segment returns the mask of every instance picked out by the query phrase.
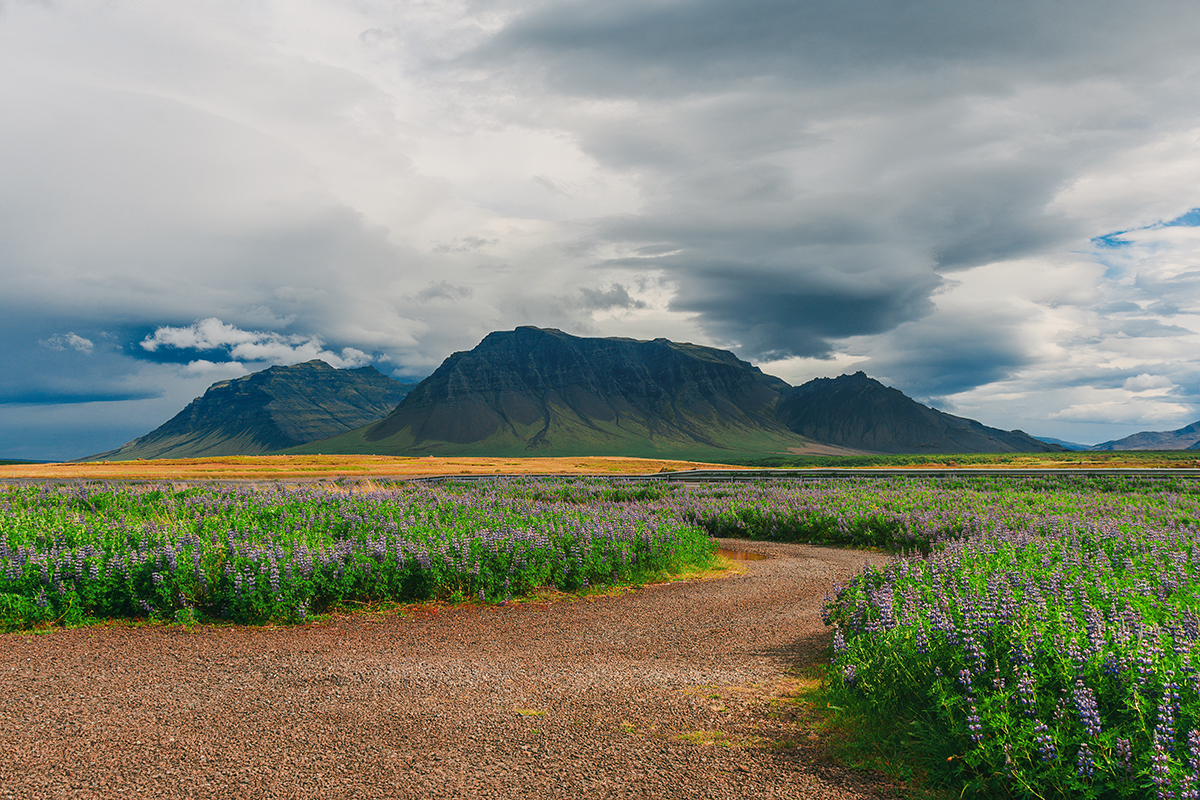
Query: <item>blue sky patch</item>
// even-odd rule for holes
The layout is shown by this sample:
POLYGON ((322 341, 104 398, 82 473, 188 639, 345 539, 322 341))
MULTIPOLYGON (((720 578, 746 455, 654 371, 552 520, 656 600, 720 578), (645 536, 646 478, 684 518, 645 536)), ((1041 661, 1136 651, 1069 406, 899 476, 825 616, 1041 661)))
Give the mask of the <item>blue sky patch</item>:
POLYGON ((1131 240, 1119 238, 1129 231, 1120 231, 1091 239, 1091 243, 1096 246, 1105 249, 1114 249, 1134 244, 1131 240))
MULTIPOLYGON (((1149 230, 1166 227, 1200 227, 1200 208, 1195 208, 1169 221, 1156 223, 1132 230, 1149 230)), ((1091 242, 1094 246, 1104 249, 1116 249, 1134 244, 1132 240, 1121 238, 1131 230, 1123 230, 1092 238, 1091 242)))
POLYGON ((1200 226, 1200 208, 1194 208, 1186 213, 1170 221, 1162 224, 1165 227, 1196 227, 1200 226))

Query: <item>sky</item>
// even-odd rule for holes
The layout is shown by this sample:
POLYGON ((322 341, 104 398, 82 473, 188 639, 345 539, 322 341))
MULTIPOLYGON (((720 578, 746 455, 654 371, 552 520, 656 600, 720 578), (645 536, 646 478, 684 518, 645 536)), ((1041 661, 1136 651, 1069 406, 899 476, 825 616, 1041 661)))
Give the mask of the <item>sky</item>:
POLYGON ((493 331, 534 324, 584 336, 662 337, 720 347, 793 384, 860 370, 924 403, 989 425, 1089 444, 1200 420, 1200 4, 1184 0, 739 0, 392 0, 94 0, 0 0, 0 458, 69 459, 113 448, 160 425, 216 381, 313 357, 414 381, 493 331))

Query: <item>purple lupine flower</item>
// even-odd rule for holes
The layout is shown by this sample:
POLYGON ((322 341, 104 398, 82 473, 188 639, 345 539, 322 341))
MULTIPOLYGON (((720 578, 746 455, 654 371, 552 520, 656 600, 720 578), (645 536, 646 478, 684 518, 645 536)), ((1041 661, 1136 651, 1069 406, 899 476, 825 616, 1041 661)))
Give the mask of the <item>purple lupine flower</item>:
POLYGON ((1114 747, 1118 760, 1124 768, 1123 780, 1130 780, 1132 765, 1132 744, 1130 740, 1126 738, 1117 738, 1114 743, 1114 747))
POLYGON ((1034 728, 1035 738, 1035 743, 1038 749, 1038 753, 1040 761, 1047 762, 1053 760, 1057 757, 1057 750, 1052 737, 1047 726, 1043 723, 1039 721, 1034 728))
POLYGON ((977 744, 983 740, 982 727, 982 722, 979 716, 974 697, 967 696, 969 712, 966 718, 967 727, 970 732, 969 736, 972 742, 977 744))
POLYGON ((1182 776, 1180 796, 1181 800, 1200 800, 1200 730, 1192 728, 1188 734, 1188 768, 1182 776))
POLYGON ((846 664, 848 665, 843 665, 841 671, 843 679, 847 685, 852 686, 856 685, 858 677, 857 668, 855 664, 846 664))
POLYGON ((1077 758, 1077 765, 1076 774, 1080 777, 1089 780, 1094 777, 1095 771, 1094 757, 1087 743, 1080 744, 1080 746, 1077 758))
POLYGON ((1159 736, 1156 731, 1154 737, 1153 748, 1151 756, 1151 780, 1156 788, 1156 797, 1160 800, 1167 800, 1170 796, 1170 756, 1167 750, 1166 741, 1159 736))
POLYGON ((1099 736, 1102 731, 1098 705, 1094 694, 1091 689, 1085 686, 1082 680, 1077 677, 1072 695, 1080 723, 1084 726, 1087 735, 1094 738, 1099 736))

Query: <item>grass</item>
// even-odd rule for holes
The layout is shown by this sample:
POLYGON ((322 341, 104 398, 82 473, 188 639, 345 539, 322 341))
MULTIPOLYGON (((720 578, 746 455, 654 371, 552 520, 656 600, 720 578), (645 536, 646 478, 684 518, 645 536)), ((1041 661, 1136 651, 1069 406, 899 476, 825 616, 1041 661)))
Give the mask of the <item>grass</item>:
MULTIPOLYGON (((1186 792, 1183 775, 1193 757, 1189 735, 1200 726, 1200 686, 1194 678, 1200 654, 1200 487, 1191 479, 1069 476, 1048 478, 896 478, 697 487, 593 480, 505 481, 495 485, 514 509, 548 505, 581 521, 603 509, 657 509, 716 534, 769 539, 867 542, 910 552, 889 570, 868 570, 838 591, 829 617, 840 626, 836 670, 800 672, 787 693, 761 696, 784 721, 772 736, 720 730, 720 726, 674 734, 697 745, 770 747, 790 751, 808 747, 915 788, 936 784, 977 796, 1143 797, 1154 792, 1154 781, 1186 792), (1082 723, 1086 698, 1098 699, 1103 732, 1093 736, 1082 723), (1021 688, 1023 679, 1036 684, 1036 694, 1021 688), (1094 765, 1096 779, 1076 773, 1094 765)), ((482 489, 476 483, 450 482, 419 491, 438 495, 438 507, 495 509, 498 495, 480 491, 477 502, 458 495, 482 489)), ((581 571, 568 587, 533 589, 527 602, 567 589, 588 594, 629 590, 580 586, 581 571)), ((376 485, 327 486, 326 495, 371 501, 376 485)), ((694 580, 735 569, 719 563, 676 575, 694 580)), ((72 515, 99 502, 82 487, 61 487, 79 494, 72 515)), ((55 543, 65 582, 81 571, 55 543)), ((704 698, 726 707, 731 699, 710 689, 704 698)), ((56 531, 83 524, 68 514, 56 531)), ((255 556, 259 576, 274 562, 255 556)), ((172 522, 170 513, 152 519, 159 527, 172 522)), ((1106 454, 1073 454, 1125 459, 1128 453, 1106 454)), ((459 591, 458 601, 472 595, 473 585, 459 591)), ((640 580, 658 580, 663 574, 649 571, 640 580)), ((346 520, 357 519, 355 508, 346 506, 346 520)), ((43 586, 30 571, 30 587, 43 586)))
POLYGON ((779 468, 958 468, 962 467, 1059 468, 1200 468, 1200 451, 1071 451, 1058 453, 948 454, 887 454, 840 456, 774 456, 751 459, 735 459, 736 463, 748 467, 779 468))
POLYGON ((576 593, 663 580, 680 573, 697 575, 714 562, 715 544, 697 528, 612 506, 590 509, 568 504, 532 504, 494 494, 485 486, 454 495, 423 485, 400 484, 385 490, 356 492, 285 486, 250 491, 228 487, 174 489, 150 485, 101 485, 90 487, 69 484, 13 488, 0 492, 0 628, 82 625, 101 618, 146 616, 193 625, 197 619, 227 619, 243 623, 296 622, 331 610, 384 601, 436 600, 499 603, 549 590, 576 593))
POLYGON ((365 479, 398 479, 451 475, 538 474, 579 475, 625 474, 638 475, 699 469, 778 468, 986 468, 1200 468, 1200 453, 1193 451, 1124 451, 1015 454, 857 455, 849 456, 767 456, 756 458, 731 458, 731 453, 713 455, 727 462, 612 456, 548 457, 432 457, 365 455, 281 455, 61 463, 0 461, 0 480, 108 480, 177 481, 232 480, 247 481, 365 479))
POLYGON ((732 735, 720 730, 700 730, 679 734, 679 739, 699 746, 736 747, 748 747, 758 742, 750 737, 732 735))
POLYGON ((216 480, 263 481, 334 479, 352 474, 355 479, 398 479, 458 474, 477 475, 503 473, 532 474, 594 474, 607 473, 642 474, 716 467, 737 468, 733 465, 652 458, 648 459, 619 457, 507 458, 373 456, 353 455, 273 455, 269 456, 235 456, 195 459, 165 459, 122 461, 0 464, 0 480, 94 480, 179 481, 216 480))
POLYGON ((1137 496, 1104 495, 1104 504, 1017 522, 1002 520, 937 541, 927 557, 898 559, 883 570, 869 569, 838 590, 825 612, 836 627, 827 691, 855 742, 871 753, 901 754, 933 781, 970 797, 1124 798, 1193 796, 1200 767, 1200 684, 1195 680, 1200 646, 1200 530, 1186 507, 1196 497, 1155 490, 1158 507, 1136 504, 1137 496))

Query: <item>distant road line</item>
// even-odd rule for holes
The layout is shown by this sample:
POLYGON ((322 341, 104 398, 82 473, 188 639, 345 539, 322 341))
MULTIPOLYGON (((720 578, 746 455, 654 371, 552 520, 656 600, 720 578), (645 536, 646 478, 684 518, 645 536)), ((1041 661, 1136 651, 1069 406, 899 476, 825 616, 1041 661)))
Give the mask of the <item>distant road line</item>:
POLYGON ((947 467, 925 468, 757 468, 728 470, 700 469, 655 473, 453 473, 434 475, 359 475, 299 477, 281 477, 253 476, 228 478, 118 477, 96 478, 82 476, 0 478, 0 486, 80 483, 84 482, 166 484, 181 486, 210 485, 338 484, 379 481, 431 483, 462 481, 567 479, 604 479, 631 482, 715 483, 726 482, 742 483, 771 480, 811 480, 916 477, 948 478, 993 477, 1037 478, 1050 476, 1167 478, 1200 479, 1200 468, 995 468, 947 467))
POLYGON ((664 473, 632 474, 580 474, 568 475, 559 473, 465 474, 415 477, 409 480, 424 482, 463 480, 578 478, 606 478, 629 481, 703 482, 749 482, 767 480, 797 480, 911 477, 1039 477, 1054 476, 1186 478, 1200 480, 1200 469, 1194 468, 972 468, 968 467, 908 468, 825 468, 710 470, 699 469, 664 473))

